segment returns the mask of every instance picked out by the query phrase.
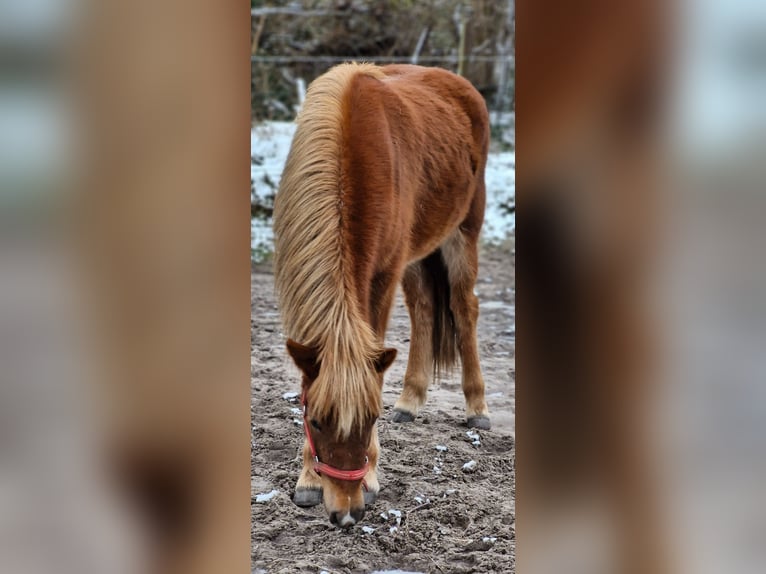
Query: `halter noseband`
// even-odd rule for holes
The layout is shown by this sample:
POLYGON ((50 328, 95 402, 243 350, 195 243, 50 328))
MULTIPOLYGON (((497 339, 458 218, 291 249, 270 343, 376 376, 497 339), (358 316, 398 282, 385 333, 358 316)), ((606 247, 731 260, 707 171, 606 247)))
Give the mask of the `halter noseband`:
MULTIPOLYGON (((355 470, 345 470, 339 469, 324 463, 320 462, 308 427, 307 412, 306 391, 304 390, 301 396, 301 404, 303 408, 303 424, 304 430, 309 447, 311 455, 314 461, 313 470, 320 475, 324 475, 341 480, 352 481, 363 479, 367 472, 369 467, 369 462, 367 456, 365 456, 365 462, 362 468, 355 470)), ((366 490, 366 483, 364 485, 366 490)))

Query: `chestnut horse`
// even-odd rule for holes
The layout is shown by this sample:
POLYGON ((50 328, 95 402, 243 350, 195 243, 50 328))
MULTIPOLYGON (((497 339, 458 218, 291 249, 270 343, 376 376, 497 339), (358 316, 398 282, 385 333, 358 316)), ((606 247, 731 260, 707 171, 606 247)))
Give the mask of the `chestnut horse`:
POLYGON ((393 422, 411 422, 425 402, 428 385, 434 373, 453 365, 460 357, 468 426, 486 429, 490 426, 477 347, 478 301, 473 291, 477 275, 479 237, 485 209, 484 175, 489 139, 488 113, 483 99, 467 80, 441 69, 405 65, 379 66, 353 63, 336 66, 309 86, 274 205, 275 277, 288 352, 302 372, 305 439, 302 469, 293 500, 300 506, 313 506, 323 500, 332 523, 347 528, 363 517, 365 502, 375 501, 379 488, 376 468, 380 451, 375 422, 381 413, 383 374, 395 358, 396 350, 384 348, 385 333, 397 285, 401 282, 413 327, 403 391, 395 404, 393 422))

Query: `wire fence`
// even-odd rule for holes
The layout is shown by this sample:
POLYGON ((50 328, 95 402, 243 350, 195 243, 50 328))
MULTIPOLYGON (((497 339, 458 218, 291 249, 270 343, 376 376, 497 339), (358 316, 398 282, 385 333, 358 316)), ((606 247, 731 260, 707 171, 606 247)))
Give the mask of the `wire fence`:
MULTIPOLYGON (((263 55, 251 56, 251 101, 252 119, 254 123, 271 120, 290 121, 294 118, 300 106, 307 84, 337 64, 354 61, 380 64, 413 64, 441 67, 457 73, 459 62, 458 55, 421 55, 417 57, 395 56, 347 56, 325 55, 263 55)), ((484 74, 473 74, 486 80, 478 81, 466 75, 485 98, 490 115, 493 137, 503 145, 513 146, 514 75, 515 65, 513 56, 483 55, 471 55, 463 62, 469 72, 480 66, 485 67, 484 74)))
MULTIPOLYGON (((286 64, 319 62, 338 63, 353 61, 385 64, 392 63, 410 63, 414 64, 435 63, 449 63, 457 65, 460 58, 456 55, 445 55, 441 56, 421 55, 417 57, 397 56, 333 56, 311 55, 307 56, 291 55, 280 56, 276 55, 257 55, 251 57, 251 63, 262 64, 286 64)), ((466 58, 467 63, 476 62, 503 62, 513 66, 513 56, 473 55, 466 58)))

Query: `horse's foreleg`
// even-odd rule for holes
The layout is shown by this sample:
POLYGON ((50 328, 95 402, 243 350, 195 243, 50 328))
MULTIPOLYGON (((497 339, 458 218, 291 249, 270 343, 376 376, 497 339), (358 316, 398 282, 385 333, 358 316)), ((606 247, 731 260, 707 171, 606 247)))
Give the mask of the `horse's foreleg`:
POLYGON ((304 440, 303 452, 302 456, 303 460, 303 466, 298 480, 296 486, 295 494, 293 500, 297 506, 308 507, 319 505, 322 501, 322 486, 321 479, 313 469, 313 461, 307 441, 304 440))
POLYGON ((379 442, 378 438, 377 425, 373 425, 372 433, 367 453, 369 464, 369 469, 365 476, 365 481, 366 489, 364 492, 364 499, 365 505, 373 504, 376 500, 380 489, 377 472, 379 457, 379 442))
POLYGON ((427 390, 432 376, 433 366, 432 351, 433 309, 434 303, 425 279, 422 263, 418 262, 410 265, 406 268, 402 281, 402 285, 411 323, 411 332, 409 357, 403 384, 403 390, 395 405, 391 421, 396 422, 411 422, 426 401, 427 390))
POLYGON ((489 415, 485 397, 485 387, 479 361, 477 334, 477 326, 479 305, 474 290, 478 272, 478 242, 467 239, 459 230, 441 247, 448 270, 450 286, 450 306, 454 318, 458 341, 458 348, 462 364, 462 386, 466 402, 466 411, 468 426, 483 429, 490 429, 489 415))

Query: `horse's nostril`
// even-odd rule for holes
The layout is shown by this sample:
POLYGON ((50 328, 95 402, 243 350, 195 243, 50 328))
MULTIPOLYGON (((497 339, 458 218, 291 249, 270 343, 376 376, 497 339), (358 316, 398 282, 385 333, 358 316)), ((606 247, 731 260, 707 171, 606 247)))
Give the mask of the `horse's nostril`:
POLYGON ((353 521, 357 522, 361 521, 364 516, 365 512, 365 511, 364 507, 363 507, 351 510, 351 517, 355 520, 353 521))

